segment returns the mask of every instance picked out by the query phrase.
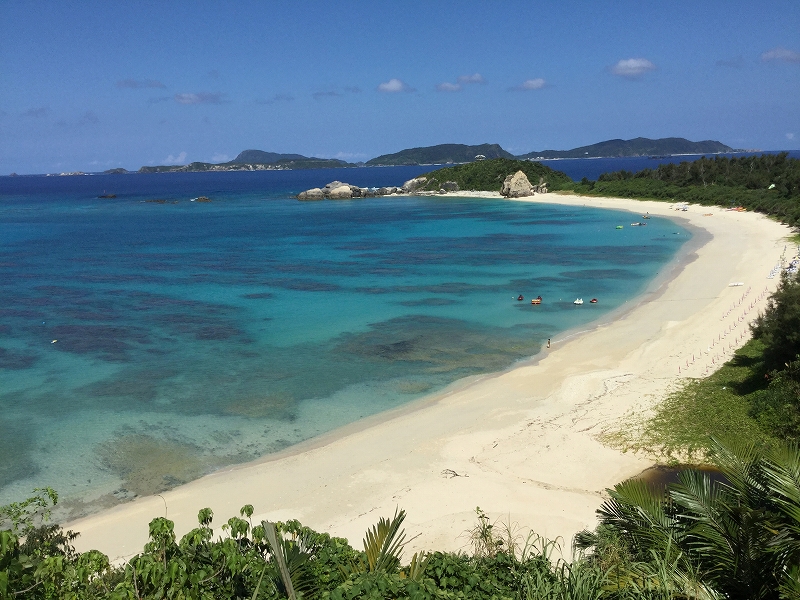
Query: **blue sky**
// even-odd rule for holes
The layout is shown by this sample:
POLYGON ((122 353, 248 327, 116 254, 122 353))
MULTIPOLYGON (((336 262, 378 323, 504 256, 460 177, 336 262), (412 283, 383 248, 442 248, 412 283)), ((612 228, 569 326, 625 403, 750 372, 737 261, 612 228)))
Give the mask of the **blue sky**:
POLYGON ((513 154, 546 149, 566 149, 614 138, 679 136, 694 140, 716 139, 736 148, 775 150, 800 148, 800 1, 770 1, 478 1, 336 2, 294 1, 31 1, 1 0, 0 5, 0 174, 138 168, 143 165, 230 160, 245 148, 358 161, 407 148, 445 143, 498 143, 513 154))

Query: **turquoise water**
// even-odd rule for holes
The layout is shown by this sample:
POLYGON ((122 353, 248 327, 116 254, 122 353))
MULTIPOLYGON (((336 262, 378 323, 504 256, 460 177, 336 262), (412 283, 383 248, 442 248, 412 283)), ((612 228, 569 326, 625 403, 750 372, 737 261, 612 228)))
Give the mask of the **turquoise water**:
POLYGON ((105 502, 158 492, 226 465, 251 460, 358 419, 432 393, 465 376, 500 370, 537 353, 548 338, 600 318, 640 292, 691 236, 669 220, 652 218, 646 227, 629 227, 632 215, 588 208, 464 198, 387 198, 334 202, 297 203, 290 194, 335 179, 398 184, 416 174, 402 169, 361 169, 338 172, 244 173, 0 179, 0 409, 0 503, 26 496, 34 486, 52 485, 67 499, 105 502), (106 190, 118 193, 114 200, 95 198, 106 190), (210 203, 189 202, 201 193, 212 198, 210 203), (530 306, 530 297, 543 296, 542 306, 530 306), (587 301, 581 308, 571 304, 577 296, 587 301))

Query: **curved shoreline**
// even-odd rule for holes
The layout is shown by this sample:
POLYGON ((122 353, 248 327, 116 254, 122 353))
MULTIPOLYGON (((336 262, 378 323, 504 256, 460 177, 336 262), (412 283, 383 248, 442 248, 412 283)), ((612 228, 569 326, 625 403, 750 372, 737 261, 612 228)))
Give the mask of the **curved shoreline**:
POLYGON ((651 460, 603 446, 596 437, 632 410, 648 410, 677 381, 682 348, 693 348, 716 335, 720 314, 741 289, 727 287, 730 281, 743 281, 759 292, 778 283, 765 277, 779 256, 788 228, 753 213, 732 213, 719 208, 691 207, 688 213, 675 213, 667 203, 547 194, 522 201, 592 206, 685 219, 689 226, 706 231, 691 245, 628 306, 620 307, 586 329, 570 333, 547 349, 503 372, 460 380, 438 393, 389 412, 376 415, 251 463, 216 472, 156 497, 142 498, 66 525, 82 534, 75 542, 79 550, 97 548, 117 560, 140 551, 147 538, 147 522, 166 511, 179 536, 195 526, 198 509, 208 506, 214 510, 218 526, 248 502, 256 507, 254 519, 299 519, 306 525, 358 542, 367 527, 399 505, 407 511, 406 527, 411 537, 420 534, 407 549, 458 550, 467 540, 458 536, 473 524, 476 504, 493 517, 506 515, 544 535, 569 540, 576 531, 592 525, 605 488, 652 465, 651 460), (445 469, 461 476, 443 476, 445 469))

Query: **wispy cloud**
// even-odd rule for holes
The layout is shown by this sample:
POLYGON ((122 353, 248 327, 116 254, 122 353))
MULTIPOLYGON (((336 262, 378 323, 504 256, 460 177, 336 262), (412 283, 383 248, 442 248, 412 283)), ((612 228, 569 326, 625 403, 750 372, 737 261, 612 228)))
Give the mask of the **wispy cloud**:
POLYGON ((448 82, 444 82, 436 85, 436 90, 440 92, 458 92, 462 89, 461 85, 448 82))
POLYGON ((147 79, 144 80, 128 79, 117 81, 116 86, 123 89, 140 89, 151 88, 166 89, 166 85, 157 80, 147 79))
POLYGON ((362 91, 359 87, 355 86, 346 86, 344 89, 346 93, 357 94, 363 93, 362 92, 362 91))
POLYGON ((717 67, 723 67, 734 68, 738 69, 744 66, 744 58, 740 55, 735 57, 727 59, 723 59, 719 60, 715 63, 717 67))
POLYGON ((526 91, 539 90, 544 88, 547 86, 547 82, 542 78, 535 78, 526 80, 519 85, 508 89, 511 91, 526 91))
POLYGON ((794 63, 800 63, 800 53, 781 47, 777 47, 761 54, 761 60, 767 62, 774 61, 794 63))
POLYGON ((271 105, 280 102, 290 102, 294 100, 293 96, 286 94, 277 94, 272 97, 268 99, 257 99, 254 101, 258 104, 271 105))
POLYGON ((341 93, 334 91, 319 91, 313 93, 312 96, 315 100, 318 100, 328 98, 341 97, 342 95, 341 93))
POLYGON ((168 165, 171 164, 183 164, 186 162, 187 154, 184 150, 177 155, 178 156, 171 154, 160 163, 163 164, 168 165))
POLYGON ((471 75, 463 75, 458 77, 458 84, 484 84, 485 81, 482 75, 478 73, 475 73, 471 75))
POLYGON ((42 118, 48 116, 50 112, 50 108, 47 106, 42 107, 31 108, 21 114, 22 117, 35 118, 42 118))
POLYGON ((95 113, 91 111, 87 111, 80 117, 78 121, 78 125, 82 126, 86 125, 95 124, 99 122, 99 118, 95 113))
POLYGON ((417 91, 401 80, 396 78, 393 78, 388 81, 380 84, 377 87, 377 91, 384 93, 394 93, 409 92, 407 93, 417 91))
POLYGON ((166 102, 172 99, 172 97, 170 96, 162 96, 160 97, 152 97, 147 100, 147 102, 151 104, 155 104, 159 103, 166 102))
POLYGON ((656 65, 644 58, 630 58, 621 60, 610 68, 611 73, 618 76, 631 79, 635 79, 640 77, 646 73, 656 69, 656 65))
POLYGON ((785 136, 788 139, 786 140, 790 140, 790 141, 795 139, 795 134, 793 133, 786 133, 785 136))
POLYGON ((478 73, 475 73, 471 75, 462 75, 457 78, 457 83, 443 82, 436 86, 436 90, 440 92, 458 92, 462 90, 464 85, 479 84, 484 84, 485 81, 482 75, 478 73))
POLYGON ((175 94, 174 99, 177 103, 185 105, 206 104, 215 104, 217 105, 225 103, 224 94, 204 92, 198 93, 181 93, 175 94))

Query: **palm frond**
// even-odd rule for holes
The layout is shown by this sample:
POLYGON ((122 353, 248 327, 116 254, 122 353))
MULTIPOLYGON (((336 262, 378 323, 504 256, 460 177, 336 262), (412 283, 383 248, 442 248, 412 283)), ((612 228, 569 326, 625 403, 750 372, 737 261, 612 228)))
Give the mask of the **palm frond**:
POLYGON ((610 498, 603 503, 597 512, 602 524, 611 526, 628 542, 635 553, 646 553, 650 548, 660 546, 675 535, 675 522, 672 514, 671 501, 664 491, 653 487, 641 480, 626 480, 608 491, 610 498))
POLYGON ((381 518, 378 523, 366 532, 363 542, 367 561, 368 570, 372 572, 379 571, 392 572, 396 571, 399 565, 403 547, 405 543, 405 532, 400 529, 406 515, 404 510, 396 509, 394 517, 389 520, 381 518))
POLYGON ((262 521, 262 525, 273 556, 277 564, 282 582, 289 600, 296 600, 296 596, 288 565, 285 554, 285 548, 273 522, 262 521))

